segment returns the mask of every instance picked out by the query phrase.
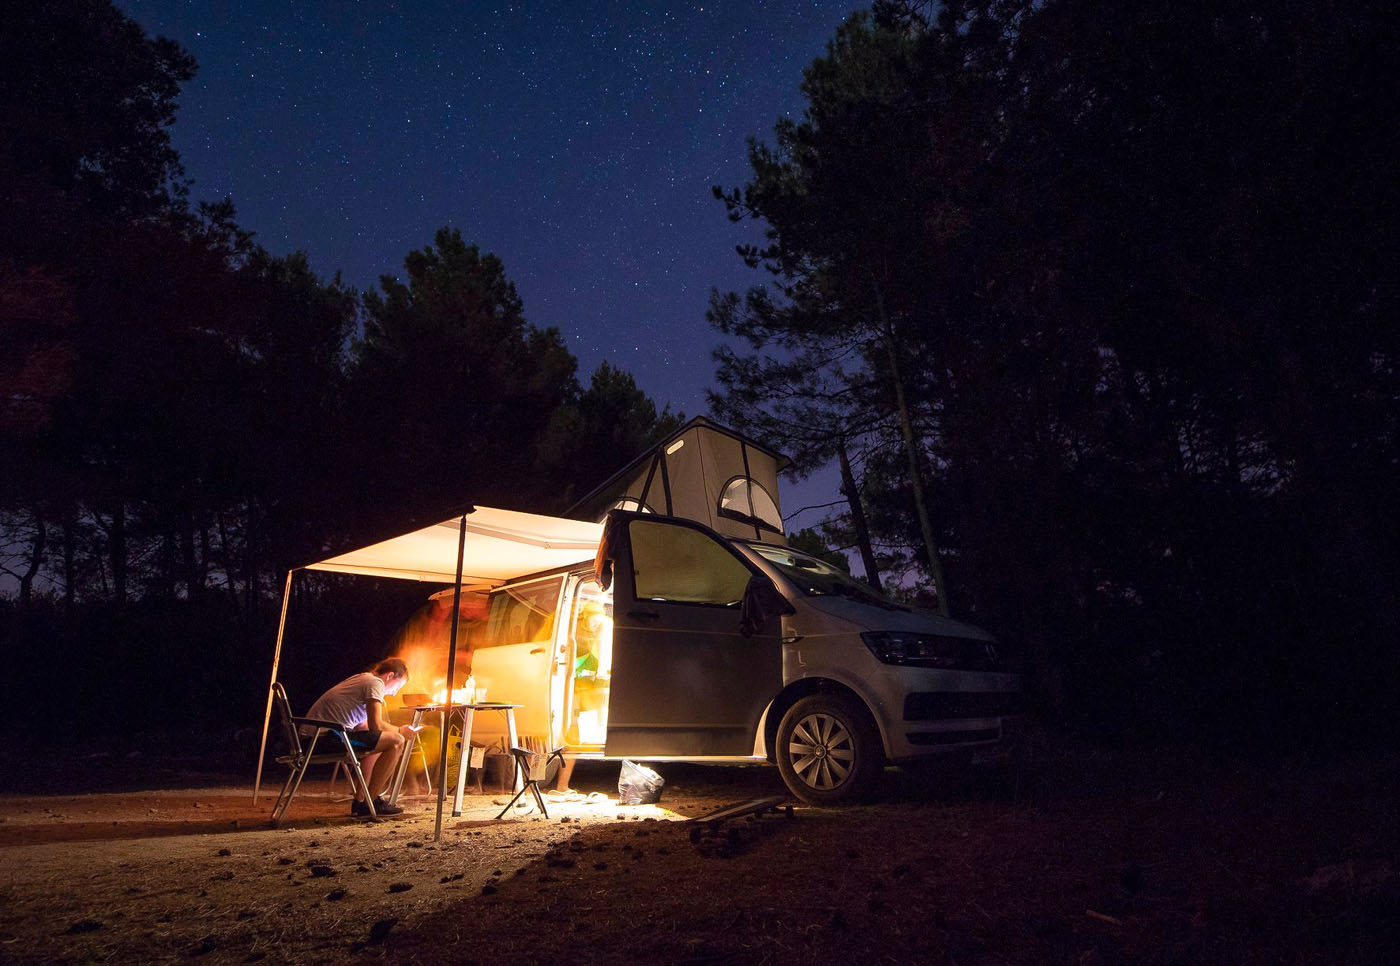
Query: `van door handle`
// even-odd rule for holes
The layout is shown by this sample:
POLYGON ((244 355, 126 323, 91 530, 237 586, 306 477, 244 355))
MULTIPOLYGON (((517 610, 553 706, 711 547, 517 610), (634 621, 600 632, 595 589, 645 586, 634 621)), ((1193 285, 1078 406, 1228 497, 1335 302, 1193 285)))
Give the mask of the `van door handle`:
POLYGON ((627 612, 627 615, 634 618, 648 620, 658 620, 661 615, 657 612, 641 610, 632 610, 627 612))

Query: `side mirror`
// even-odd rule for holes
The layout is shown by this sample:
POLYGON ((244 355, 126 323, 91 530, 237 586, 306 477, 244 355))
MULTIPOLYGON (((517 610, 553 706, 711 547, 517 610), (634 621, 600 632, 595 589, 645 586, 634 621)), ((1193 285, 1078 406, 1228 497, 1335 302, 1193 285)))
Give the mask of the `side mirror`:
POLYGON ((745 637, 751 637, 760 632, 770 617, 794 613, 795 609, 781 594, 769 578, 756 574, 748 582, 741 602, 740 615, 740 633, 745 637))

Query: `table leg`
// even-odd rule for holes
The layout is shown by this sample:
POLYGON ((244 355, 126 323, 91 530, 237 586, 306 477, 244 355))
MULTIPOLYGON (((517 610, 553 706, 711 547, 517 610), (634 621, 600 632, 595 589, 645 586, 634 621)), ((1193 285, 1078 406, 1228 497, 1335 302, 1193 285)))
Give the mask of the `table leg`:
POLYGON ((470 763, 471 753, 471 736, 473 728, 475 709, 467 706, 464 711, 461 752, 452 813, 453 817, 459 817, 462 813, 462 804, 465 780, 470 763))
MULTIPOLYGON (((509 747, 513 748, 519 746, 513 707, 504 709, 507 721, 509 747)), ((523 784, 519 768, 513 768, 514 781, 512 787, 513 792, 521 791, 523 784)))
MULTIPOLYGON (((413 738, 406 742, 396 766, 395 772, 390 785, 390 792, 388 800, 391 805, 397 803, 412 754, 418 742, 418 737, 416 733, 413 738)), ((412 724, 416 727, 420 725, 423 713, 422 709, 415 709, 412 724)))

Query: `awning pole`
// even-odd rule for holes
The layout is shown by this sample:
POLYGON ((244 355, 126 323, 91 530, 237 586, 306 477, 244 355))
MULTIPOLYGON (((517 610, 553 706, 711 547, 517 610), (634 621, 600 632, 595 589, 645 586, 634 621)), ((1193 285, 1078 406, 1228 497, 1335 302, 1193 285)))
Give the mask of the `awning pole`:
MULTIPOLYGON (((452 705, 458 632, 467 517, 465 513, 460 517, 459 530, 459 541, 454 588, 446 692, 446 702, 441 721, 440 750, 434 841, 440 841, 447 775, 446 771, 447 763, 448 729, 452 709, 452 705)), ((458 768, 470 767, 470 747, 463 747, 460 752, 464 757, 458 768)))
POLYGON ((284 592, 265 709, 265 713, 252 803, 257 804, 268 735, 273 696, 273 690, 277 677, 290 597, 292 578, 294 570, 289 570, 286 577, 284 592))

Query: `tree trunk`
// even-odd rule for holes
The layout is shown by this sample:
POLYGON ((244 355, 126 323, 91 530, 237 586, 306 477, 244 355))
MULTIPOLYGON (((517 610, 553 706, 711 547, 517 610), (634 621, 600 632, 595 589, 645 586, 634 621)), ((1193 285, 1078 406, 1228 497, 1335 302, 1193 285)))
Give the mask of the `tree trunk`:
POLYGON ((203 577, 200 571, 196 550, 195 530, 193 514, 186 514, 180 519, 178 536, 181 561, 180 565, 186 587, 187 600, 194 601, 200 599, 203 588, 203 577))
POLYGON ((911 419, 898 363, 897 348, 892 325, 886 313, 883 297, 877 284, 875 294, 895 395, 916 514, 929 562, 929 571, 935 585, 939 614, 950 616, 944 575, 932 526, 923 495, 924 488, 911 419))
POLYGON ((67 510, 64 515, 62 526, 62 549, 64 578, 63 607, 65 615, 71 618, 75 606, 76 582, 76 524, 73 518, 73 510, 67 510))
POLYGON ((120 606, 126 602, 128 580, 125 509, 124 504, 119 503, 114 510, 108 532, 108 552, 112 576, 112 589, 114 601, 120 606))
POLYGON ((245 502, 246 513, 244 555, 244 565, 246 585, 245 591, 246 597, 245 613, 251 617, 257 612, 258 598, 258 566, 254 536, 255 505, 251 499, 245 502))
POLYGON ((32 597, 32 584, 41 568, 47 540, 47 528, 41 513, 37 509, 33 513, 35 524, 27 569, 18 577, 19 585, 19 605, 22 610, 28 610, 32 597))
POLYGON ((241 611, 242 603, 241 596, 238 590, 238 583, 234 565, 234 554, 224 513, 221 511, 216 514, 216 519, 219 536, 220 554, 227 588, 232 602, 236 611, 241 611))
POLYGON ((871 587, 879 593, 882 589, 881 584, 859 491, 853 476, 844 439, 839 439, 836 444, 842 480, 841 491, 846 498, 849 506, 857 543, 866 573, 866 578, 871 587))

